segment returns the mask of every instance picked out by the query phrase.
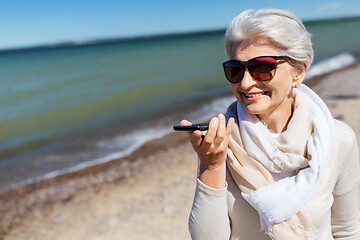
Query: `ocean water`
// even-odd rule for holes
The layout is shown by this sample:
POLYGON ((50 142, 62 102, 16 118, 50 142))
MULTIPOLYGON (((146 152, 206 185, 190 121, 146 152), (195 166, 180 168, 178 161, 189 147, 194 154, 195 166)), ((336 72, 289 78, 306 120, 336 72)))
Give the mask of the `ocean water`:
MULTIPOLYGON (((174 36, 168 36, 101 44, 38 49, 8 52, 0 52, 0 193, 20 185, 74 171, 127 155, 146 142, 172 132, 172 126, 184 118, 196 121, 203 121, 225 110, 234 99, 229 85, 223 76, 221 63, 226 60, 222 31, 174 36)), ((360 32, 354 30, 360 28, 360 19, 337 21, 311 22, 306 24, 308 29, 313 35, 315 54, 315 63, 308 73, 309 76, 320 75, 332 70, 340 68, 358 61, 360 50, 360 32)))

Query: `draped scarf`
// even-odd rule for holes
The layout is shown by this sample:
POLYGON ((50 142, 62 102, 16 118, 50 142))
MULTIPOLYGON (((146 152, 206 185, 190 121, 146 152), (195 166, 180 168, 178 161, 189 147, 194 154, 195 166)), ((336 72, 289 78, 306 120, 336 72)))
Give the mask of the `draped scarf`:
POLYGON ((312 239, 312 234, 307 215, 301 210, 312 197, 330 158, 333 135, 333 119, 329 110, 319 96, 303 84, 299 89, 294 89, 294 111, 285 131, 276 137, 272 137, 266 126, 260 122, 257 117, 246 112, 238 102, 234 102, 228 109, 226 113, 226 119, 233 117, 237 123, 232 130, 229 142, 227 164, 230 173, 240 190, 243 197, 259 214, 261 227, 272 239, 283 240, 312 239), (274 173, 295 172, 294 176, 288 177, 275 182, 273 177, 274 173))

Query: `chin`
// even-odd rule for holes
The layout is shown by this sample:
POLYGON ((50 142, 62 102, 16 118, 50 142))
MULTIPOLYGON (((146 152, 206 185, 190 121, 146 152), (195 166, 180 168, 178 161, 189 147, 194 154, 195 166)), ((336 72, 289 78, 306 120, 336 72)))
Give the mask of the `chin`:
POLYGON ((244 109, 247 113, 255 115, 259 114, 263 114, 268 111, 268 107, 261 103, 257 103, 245 104, 241 102, 240 103, 244 109))
POLYGON ((246 112, 250 114, 255 115, 263 114, 265 111, 256 109, 253 109, 249 108, 251 109, 244 107, 246 108, 244 108, 246 112))

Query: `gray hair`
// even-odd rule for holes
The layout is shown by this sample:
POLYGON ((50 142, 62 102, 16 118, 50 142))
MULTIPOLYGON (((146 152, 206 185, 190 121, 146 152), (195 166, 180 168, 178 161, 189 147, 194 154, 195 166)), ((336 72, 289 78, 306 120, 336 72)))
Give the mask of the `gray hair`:
POLYGON ((301 20, 291 13, 284 10, 267 8, 267 9, 254 10, 250 9, 243 12, 234 18, 225 33, 225 38, 226 52, 230 58, 233 51, 234 44, 247 41, 252 42, 259 38, 264 38, 269 39, 272 44, 283 54, 290 57, 296 61, 291 63, 294 65, 305 64, 307 70, 309 69, 314 56, 311 39, 311 34, 306 29, 301 20))

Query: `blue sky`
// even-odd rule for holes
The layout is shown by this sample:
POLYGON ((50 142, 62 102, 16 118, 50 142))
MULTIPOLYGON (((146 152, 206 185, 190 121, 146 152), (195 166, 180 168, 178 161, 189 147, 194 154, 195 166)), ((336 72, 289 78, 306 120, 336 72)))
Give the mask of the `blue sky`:
POLYGON ((65 0, 61 1, 55 0, 0 0, 0 49, 23 47, 71 41, 80 41, 109 38, 134 36, 215 29, 224 28, 230 23, 231 19, 242 11, 250 8, 257 9, 265 7, 272 7, 290 10, 303 20, 328 18, 348 16, 360 16, 360 0, 339 0, 335 1, 313 0, 292 1, 288 0, 259 0, 249 1, 191 0, 174 1, 148 0, 116 0, 95 0, 65 0))

